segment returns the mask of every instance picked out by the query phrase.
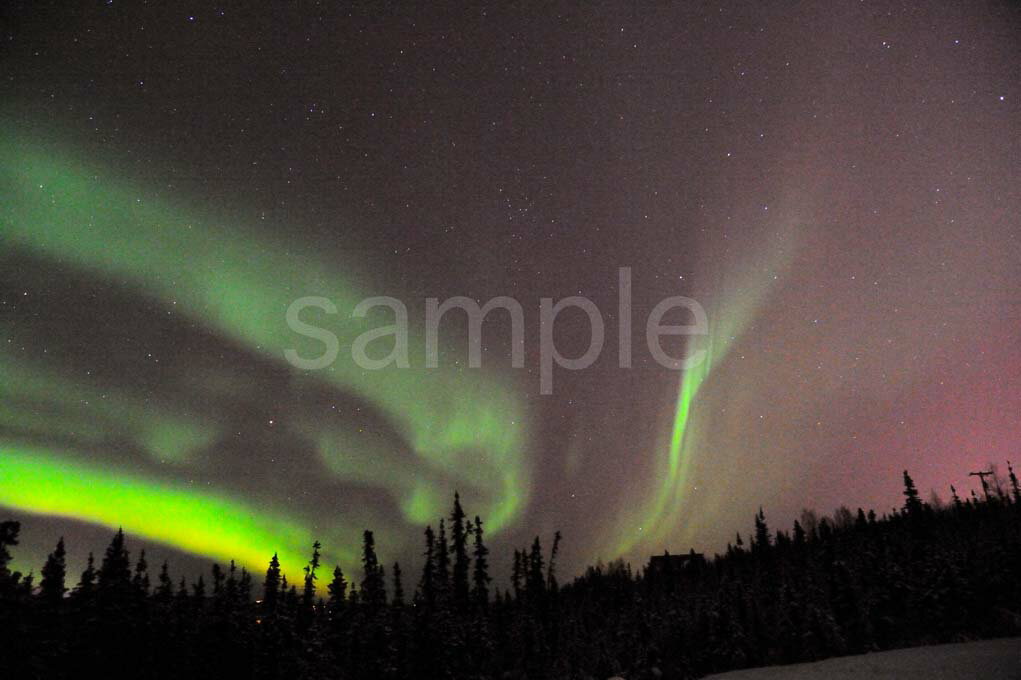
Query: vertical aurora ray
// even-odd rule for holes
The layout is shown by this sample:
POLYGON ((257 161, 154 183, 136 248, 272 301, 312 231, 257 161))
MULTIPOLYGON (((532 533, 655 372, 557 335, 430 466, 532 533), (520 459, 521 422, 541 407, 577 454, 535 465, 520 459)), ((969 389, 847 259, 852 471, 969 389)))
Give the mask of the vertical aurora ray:
POLYGON ((718 269, 702 278, 713 282, 713 296, 707 309, 709 331, 706 337, 689 336, 687 355, 700 350, 705 352, 703 360, 681 373, 671 417, 657 443, 656 485, 650 501, 635 513, 627 513, 615 533, 616 539, 609 552, 615 556, 629 554, 641 546, 657 551, 682 529, 688 538, 694 533, 691 527, 678 527, 689 486, 689 471, 696 455, 700 453, 704 433, 711 424, 712 414, 700 408, 700 397, 710 383, 713 374, 725 361, 734 345, 753 323, 783 273, 793 261, 796 225, 792 222, 772 232, 765 245, 749 254, 750 262, 743 262, 738 266, 721 258, 717 259, 718 269))
MULTIPOLYGON (((294 299, 308 295, 328 297, 341 312, 315 321, 338 336, 343 350, 361 333, 374 327, 369 320, 350 317, 350 310, 365 297, 354 282, 336 274, 337 264, 271 234, 227 226, 215 216, 197 217, 195 208, 150 195, 128 182, 110 180, 66 154, 51 154, 28 138, 7 134, 0 142, 0 188, 5 199, 0 207, 0 245, 131 287, 286 370, 295 389, 327 385, 341 393, 354 395, 382 415, 404 443, 399 447, 415 461, 411 466, 389 443, 357 451, 344 448, 364 443, 336 423, 326 427, 311 416, 293 413, 291 427, 316 444, 324 474, 338 480, 378 485, 390 493, 407 522, 418 524, 445 512, 451 491, 458 487, 494 533, 510 524, 528 502, 529 471, 525 456, 525 409, 508 381, 481 371, 459 371, 442 362, 440 368, 362 370, 343 352, 333 366, 319 372, 299 372, 283 362, 284 350, 294 348, 303 356, 315 356, 323 348, 286 327, 285 312, 294 299)), ((35 418, 31 404, 48 398, 71 415, 59 428, 87 447, 103 444, 119 416, 133 424, 123 431, 153 458, 188 464, 190 453, 212 441, 220 424, 193 413, 157 413, 131 402, 132 395, 105 395, 100 421, 90 422, 72 407, 92 396, 89 387, 60 379, 38 366, 25 367, 6 355, 1 365, 9 386, 0 416, 4 422, 25 425, 29 434, 48 429, 44 419, 35 418)), ((33 473, 30 453, 7 455, 0 504, 25 510, 76 516, 107 525, 127 515, 113 499, 105 507, 58 473, 67 458, 39 458, 39 468, 33 473), (47 474, 57 480, 45 488, 55 499, 29 489, 28 481, 40 488, 47 474), (87 497, 89 511, 74 515, 74 503, 87 497)), ((147 525, 154 515, 138 512, 125 529, 208 555, 209 541, 183 539, 191 532, 210 532, 200 524, 229 511, 248 512, 213 488, 191 500, 210 509, 164 515, 165 528, 159 531, 147 525)), ((225 524, 215 535, 232 537, 226 544, 239 549, 242 537, 257 537, 258 562, 264 564, 271 534, 267 517, 253 530, 243 524, 225 524)), ((304 535, 302 546, 322 536, 322 527, 345 525, 345 519, 297 514, 287 522, 287 532, 304 535)), ((88 478, 127 495, 145 487, 145 480, 95 467, 88 478)), ((163 498, 159 493, 131 495, 136 506, 163 498)), ((422 334, 410 328, 409 347, 423 347, 422 334)), ((175 509, 190 497, 173 495, 175 509)), ((341 540, 358 540, 355 532, 341 540)))

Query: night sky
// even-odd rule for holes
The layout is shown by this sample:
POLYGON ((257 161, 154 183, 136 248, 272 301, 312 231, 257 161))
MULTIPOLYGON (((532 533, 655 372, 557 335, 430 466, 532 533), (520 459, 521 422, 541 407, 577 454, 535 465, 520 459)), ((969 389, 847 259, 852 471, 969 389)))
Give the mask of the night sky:
MULTIPOLYGON (((446 513, 456 488, 470 515, 482 514, 500 570, 511 547, 563 531, 562 574, 620 556, 641 565, 652 552, 720 551, 761 505, 773 526, 788 526, 804 506, 828 513, 842 503, 885 511, 900 503, 900 471, 907 467, 921 490, 972 489, 967 472, 1021 457, 1021 189, 1021 11, 998 3, 641 3, 531 7, 500 3, 455 11, 430 5, 321 3, 184 5, 114 1, 99 3, 5 3, 0 22, 0 513, 25 522, 15 566, 38 569, 60 533, 66 536, 74 569, 120 525, 155 557, 186 569, 231 558, 260 571, 273 551, 297 574, 315 538, 324 542, 326 561, 355 566, 362 528, 374 528, 382 556, 417 568, 423 525, 446 513), (598 362, 585 370, 555 370, 552 395, 540 394, 539 299, 586 296, 602 311, 607 338, 598 362), (525 367, 512 369, 510 322, 502 311, 486 317, 481 369, 467 368, 466 322, 456 311, 443 318, 438 369, 424 368, 425 298, 513 296, 525 310, 525 367), (665 339, 669 354, 705 349, 707 361, 684 372, 661 367, 645 347, 645 318, 660 300, 680 294, 698 300, 709 316, 708 337, 665 339), (352 320, 358 301, 382 294, 402 300, 408 308, 410 368, 361 369, 350 358, 351 340, 393 321, 386 309, 352 320), (301 296, 325 296, 340 310, 301 317, 339 336, 341 355, 328 370, 298 371, 283 358, 288 347, 310 356, 322 345, 287 328, 284 312, 301 296), (620 368, 618 268, 631 267, 632 367, 620 368)), ((575 308, 558 317, 553 338, 566 357, 586 351, 589 319, 575 308)))

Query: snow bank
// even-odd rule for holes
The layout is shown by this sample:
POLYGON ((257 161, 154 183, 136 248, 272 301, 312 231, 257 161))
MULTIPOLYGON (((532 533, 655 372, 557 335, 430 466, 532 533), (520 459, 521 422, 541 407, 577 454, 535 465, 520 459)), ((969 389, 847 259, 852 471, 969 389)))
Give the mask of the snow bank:
POLYGON ((828 659, 820 662, 743 670, 708 676, 713 680, 852 680, 869 678, 908 680, 1021 680, 1021 638, 1002 639, 912 648, 862 655, 828 659))

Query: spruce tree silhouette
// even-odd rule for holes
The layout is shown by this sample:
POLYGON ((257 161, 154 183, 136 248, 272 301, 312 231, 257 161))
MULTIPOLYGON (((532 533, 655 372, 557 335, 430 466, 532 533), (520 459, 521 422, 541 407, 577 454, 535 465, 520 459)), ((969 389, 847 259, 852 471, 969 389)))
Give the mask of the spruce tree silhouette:
POLYGON ((904 507, 905 511, 912 515, 918 515, 923 509, 923 505, 920 499, 919 494, 912 479, 907 470, 903 470, 903 477, 905 502, 904 507))
POLYGON ((488 571, 488 557, 489 551, 484 542, 484 535, 483 522, 477 514, 474 519, 474 526, 473 533, 474 537, 473 556, 474 561, 473 576, 472 598, 475 604, 483 609, 487 608, 489 597, 489 584, 491 580, 488 571))
POLYGON ((86 569, 82 572, 79 582, 74 591, 75 596, 82 600, 87 600, 91 598, 95 591, 97 575, 94 565, 94 556, 91 551, 87 557, 87 564, 86 569))
POLYGON ((228 568, 227 577, 224 588, 224 593, 223 597, 224 603, 228 609, 233 609, 237 604, 239 592, 239 580, 238 569, 235 561, 231 560, 228 568))
POLYGON ((556 560, 559 550, 560 543, 562 538, 560 531, 556 531, 554 535, 554 540, 552 545, 546 577, 546 587, 551 592, 556 592, 558 589, 558 584, 556 578, 556 560))
POLYGON ((955 509, 959 511, 963 508, 963 504, 954 485, 950 484, 950 488, 952 495, 952 502, 955 509))
POLYGON ((252 582, 250 573, 243 567, 242 567, 238 585, 238 594, 241 601, 246 603, 251 601, 252 582))
POLYGON ((453 557, 452 580, 452 593, 455 604, 462 609, 467 606, 469 599, 469 578, 470 562, 467 549, 468 539, 468 530, 465 523, 465 514, 461 506, 459 494, 455 491, 453 508, 450 515, 451 525, 451 543, 450 550, 453 557))
POLYGON ((8 566, 12 558, 9 548, 18 545, 18 538, 20 531, 20 523, 16 521, 4 521, 0 523, 0 587, 10 576, 10 572, 8 566))
POLYGON ((363 579, 361 584, 362 602, 370 616, 377 614, 384 609, 387 602, 383 570, 378 561, 375 549, 375 544, 373 532, 366 530, 363 535, 363 553, 362 557, 363 573, 363 579))
POLYGON ((213 589, 212 593, 215 598, 221 595, 224 588, 226 577, 222 569, 218 563, 212 563, 211 572, 213 583, 213 589))
POLYGON ((336 615, 343 611, 346 603, 347 593, 347 583, 340 566, 335 566, 332 579, 328 587, 329 598, 327 604, 332 615, 336 615))
POLYGON ((58 541, 53 552, 49 554, 41 572, 40 590, 39 597, 53 607, 61 603, 67 590, 65 586, 66 570, 66 553, 63 536, 58 541))
POLYGON ((389 626, 391 619, 387 614, 388 610, 384 571, 378 560, 373 532, 366 530, 363 534, 362 559, 363 576, 355 611, 359 612, 358 623, 354 629, 355 635, 355 674, 364 677, 379 677, 384 675, 388 662, 387 655, 389 643, 389 626))
POLYGON ((423 554, 424 560, 419 588, 420 599, 427 609, 431 610, 436 601, 436 553, 435 536, 431 526, 427 526, 424 532, 426 546, 423 554))
POLYGON ((1021 485, 1019 485, 1018 477, 1015 473, 1011 463, 1008 460, 1008 475, 1011 486, 1011 493, 1013 504, 1021 504, 1021 485))
POLYGON ((526 577, 526 591, 530 598, 537 599, 545 592, 545 579, 544 560, 540 540, 537 535, 533 541, 532 547, 528 557, 528 569, 526 577))
POLYGON ((829 518, 823 518, 819 520, 818 529, 818 540, 825 542, 827 542, 831 539, 833 532, 829 518))
POLYGON ((449 596, 450 590, 450 552, 446 532, 444 519, 440 519, 439 524, 439 531, 437 537, 435 550, 436 562, 436 586, 438 591, 445 600, 449 596))
POLYGON ((794 545, 801 546, 806 542, 806 532, 799 521, 795 519, 793 526, 793 541, 794 545))
POLYGON ((169 563, 164 560, 157 578, 157 585, 155 591, 155 595, 158 601, 165 604, 170 602, 173 596, 173 584, 169 572, 169 563))
POLYGON ((360 605, 360 595, 354 582, 349 584, 349 605, 353 610, 357 610, 360 605))
POLYGON ((346 665, 348 660, 350 636, 348 626, 349 621, 348 612, 348 584, 340 566, 335 566, 332 579, 328 587, 328 597, 325 614, 328 618, 325 644, 328 654, 334 665, 341 666, 346 665))
POLYGON ((400 608, 404 606, 404 593, 402 579, 402 574, 399 563, 395 562, 392 571, 393 588, 392 605, 396 608, 400 608))
POLYGON ((303 587, 297 619, 298 627, 302 633, 307 632, 314 622, 314 614, 317 572, 320 565, 321 551, 321 544, 316 540, 313 544, 313 551, 309 563, 303 568, 304 574, 303 587))
POLYGON ((523 586, 523 582, 525 578, 524 555, 522 551, 515 549, 513 554, 512 573, 511 577, 514 599, 517 600, 521 597, 523 586))
POLYGON ((132 578, 132 585, 137 595, 143 596, 148 595, 150 587, 150 580, 148 574, 148 566, 144 548, 139 553, 139 559, 137 560, 132 578))
POLYGON ((263 590, 262 606, 263 612, 267 615, 275 613, 280 599, 281 581, 281 573, 279 560, 277 554, 274 553, 265 574, 263 590))
POLYGON ((129 554, 126 548, 123 530, 119 529, 113 538, 105 553, 98 573, 97 586, 97 592, 100 606, 112 616, 111 610, 117 610, 117 616, 122 617, 126 615, 123 610, 130 600, 132 592, 132 574, 129 554))
POLYGON ((770 534, 763 510, 761 505, 759 510, 755 517, 754 523, 755 529, 752 545, 752 550, 764 551, 768 550, 771 544, 770 534))
POLYGON ((313 552, 309 564, 304 567, 304 575, 305 573, 302 601, 302 606, 311 609, 314 603, 315 591, 315 582, 317 578, 316 572, 320 564, 321 550, 321 545, 319 541, 315 541, 313 545, 313 552))

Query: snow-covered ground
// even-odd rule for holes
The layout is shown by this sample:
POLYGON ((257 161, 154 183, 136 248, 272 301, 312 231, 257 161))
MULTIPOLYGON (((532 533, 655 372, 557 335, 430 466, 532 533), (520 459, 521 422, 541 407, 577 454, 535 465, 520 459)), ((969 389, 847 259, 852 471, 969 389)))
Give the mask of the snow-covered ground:
POLYGON ((1003 639, 912 648, 855 656, 835 658, 813 663, 742 670, 709 676, 713 680, 854 680, 858 679, 953 680, 1021 680, 1021 638, 1003 639))

